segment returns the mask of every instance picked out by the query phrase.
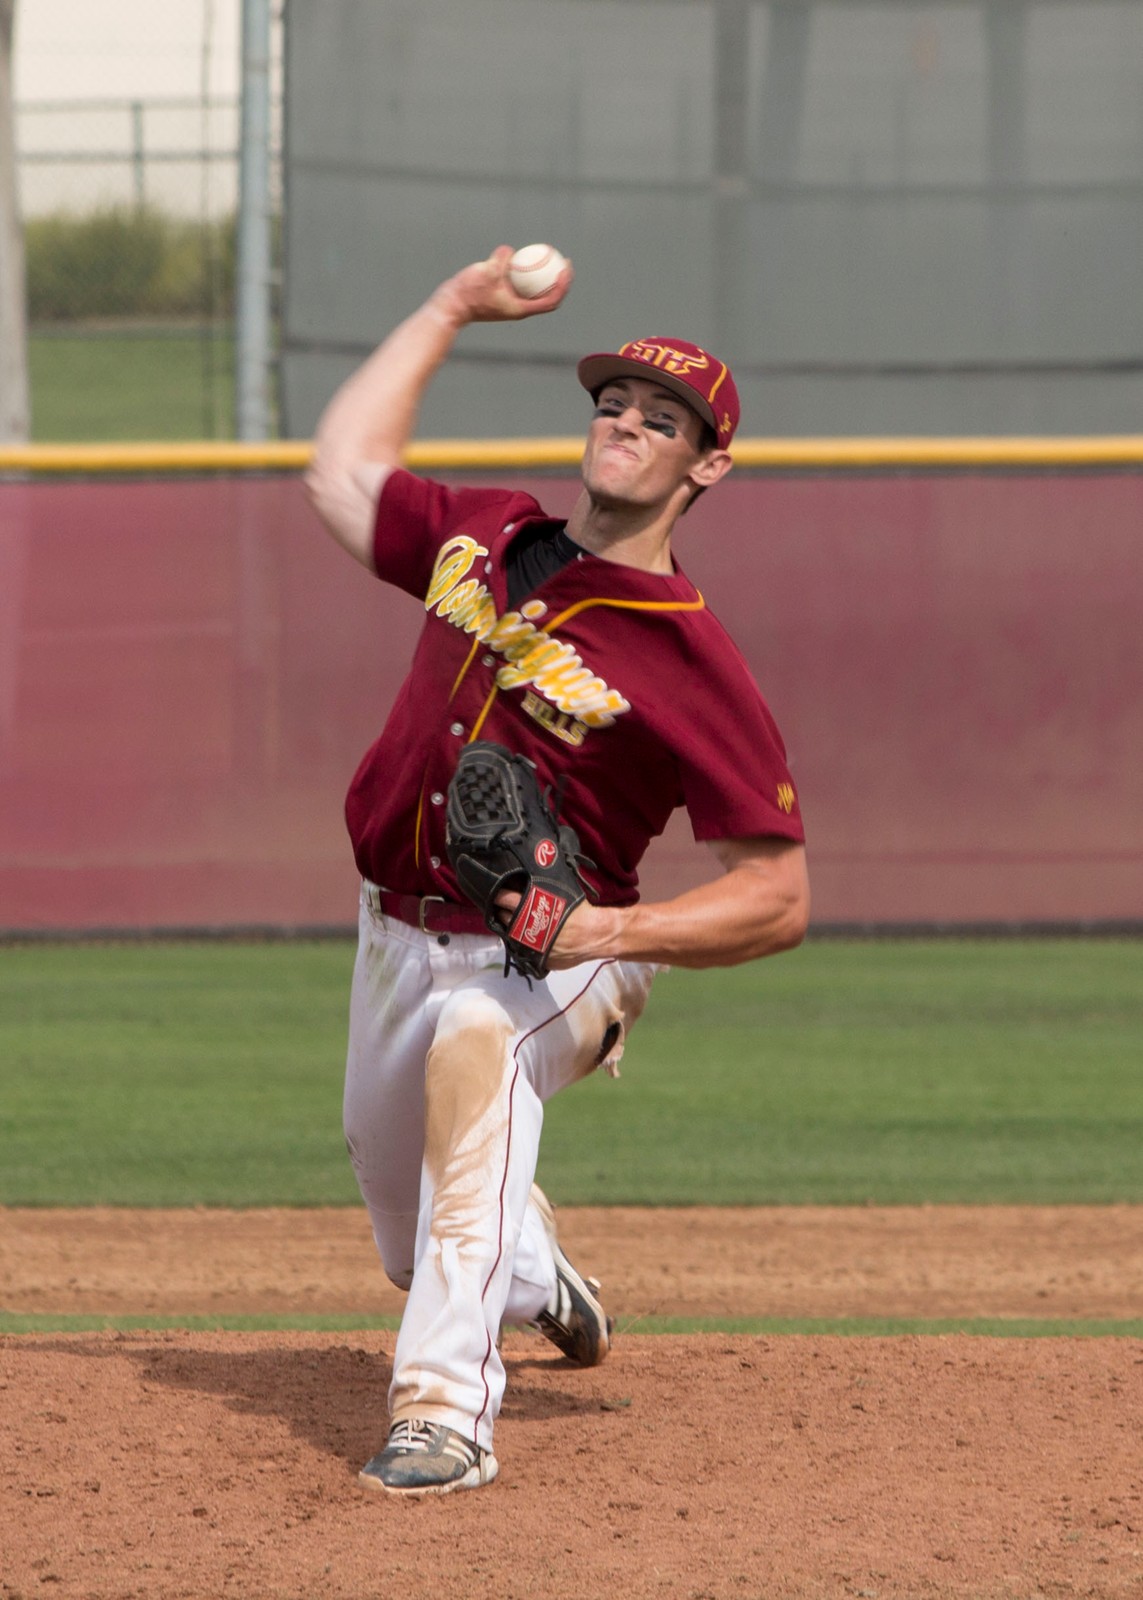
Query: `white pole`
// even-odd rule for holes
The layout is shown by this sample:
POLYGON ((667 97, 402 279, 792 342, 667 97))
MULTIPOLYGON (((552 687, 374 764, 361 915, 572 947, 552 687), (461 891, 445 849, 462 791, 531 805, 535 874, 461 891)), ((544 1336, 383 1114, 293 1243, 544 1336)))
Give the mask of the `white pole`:
POLYGON ((0 443, 19 443, 27 440, 29 428, 29 403, 26 343, 24 251, 17 192, 11 60, 15 0, 0 0, 0 443))
POLYGON ((242 0, 242 72, 235 334, 236 391, 235 402, 237 435, 240 440, 261 441, 270 436, 271 312, 271 224, 269 182, 270 138, 270 0, 242 0))

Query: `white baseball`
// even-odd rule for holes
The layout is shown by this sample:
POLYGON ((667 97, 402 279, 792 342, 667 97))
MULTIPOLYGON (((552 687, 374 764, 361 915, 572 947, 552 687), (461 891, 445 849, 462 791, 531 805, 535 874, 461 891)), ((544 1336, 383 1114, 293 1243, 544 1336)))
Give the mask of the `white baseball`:
POLYGON ((538 243, 523 247, 514 253, 509 263, 509 278, 516 292, 524 298, 536 298, 551 288, 567 263, 558 250, 548 244, 538 243))

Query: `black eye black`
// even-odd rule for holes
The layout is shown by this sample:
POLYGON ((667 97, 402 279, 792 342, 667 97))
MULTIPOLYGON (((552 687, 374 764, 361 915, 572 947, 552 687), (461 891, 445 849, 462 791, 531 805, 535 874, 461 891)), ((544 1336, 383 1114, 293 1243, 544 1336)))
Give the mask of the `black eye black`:
POLYGON ((677 428, 675 424, 666 420, 656 419, 645 419, 644 427, 661 432, 666 438, 674 438, 677 434, 677 428))

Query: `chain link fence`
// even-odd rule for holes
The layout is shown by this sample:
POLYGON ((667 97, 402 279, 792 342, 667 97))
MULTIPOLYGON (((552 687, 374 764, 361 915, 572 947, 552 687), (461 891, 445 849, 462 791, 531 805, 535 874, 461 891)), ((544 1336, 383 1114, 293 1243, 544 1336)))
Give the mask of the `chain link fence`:
MULTIPOLYGON (((187 96, 149 99, 98 99, 20 102, 16 108, 17 166, 27 268, 32 436, 37 440, 228 438, 234 435, 233 334, 240 105, 237 98, 187 96)), ((280 103, 274 105, 273 197, 280 214, 280 103)))

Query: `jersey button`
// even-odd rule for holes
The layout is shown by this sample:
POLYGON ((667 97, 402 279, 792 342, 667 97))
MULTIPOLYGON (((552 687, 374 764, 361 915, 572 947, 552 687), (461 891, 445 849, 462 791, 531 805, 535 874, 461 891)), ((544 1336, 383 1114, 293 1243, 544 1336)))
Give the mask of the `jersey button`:
POLYGON ((430 857, 430 864, 433 869, 439 869, 441 865, 441 857, 434 855, 430 857))
POLYGON ((439 791, 434 791, 430 797, 430 801, 434 806, 438 806, 444 803, 445 796, 439 791))
POLYGON ((487 668, 492 667, 495 663, 495 657, 491 654, 487 654, 482 657, 482 665, 487 668))
POLYGON ((454 722, 450 727, 450 733, 455 736, 460 737, 465 731, 464 725, 460 722, 454 722))

